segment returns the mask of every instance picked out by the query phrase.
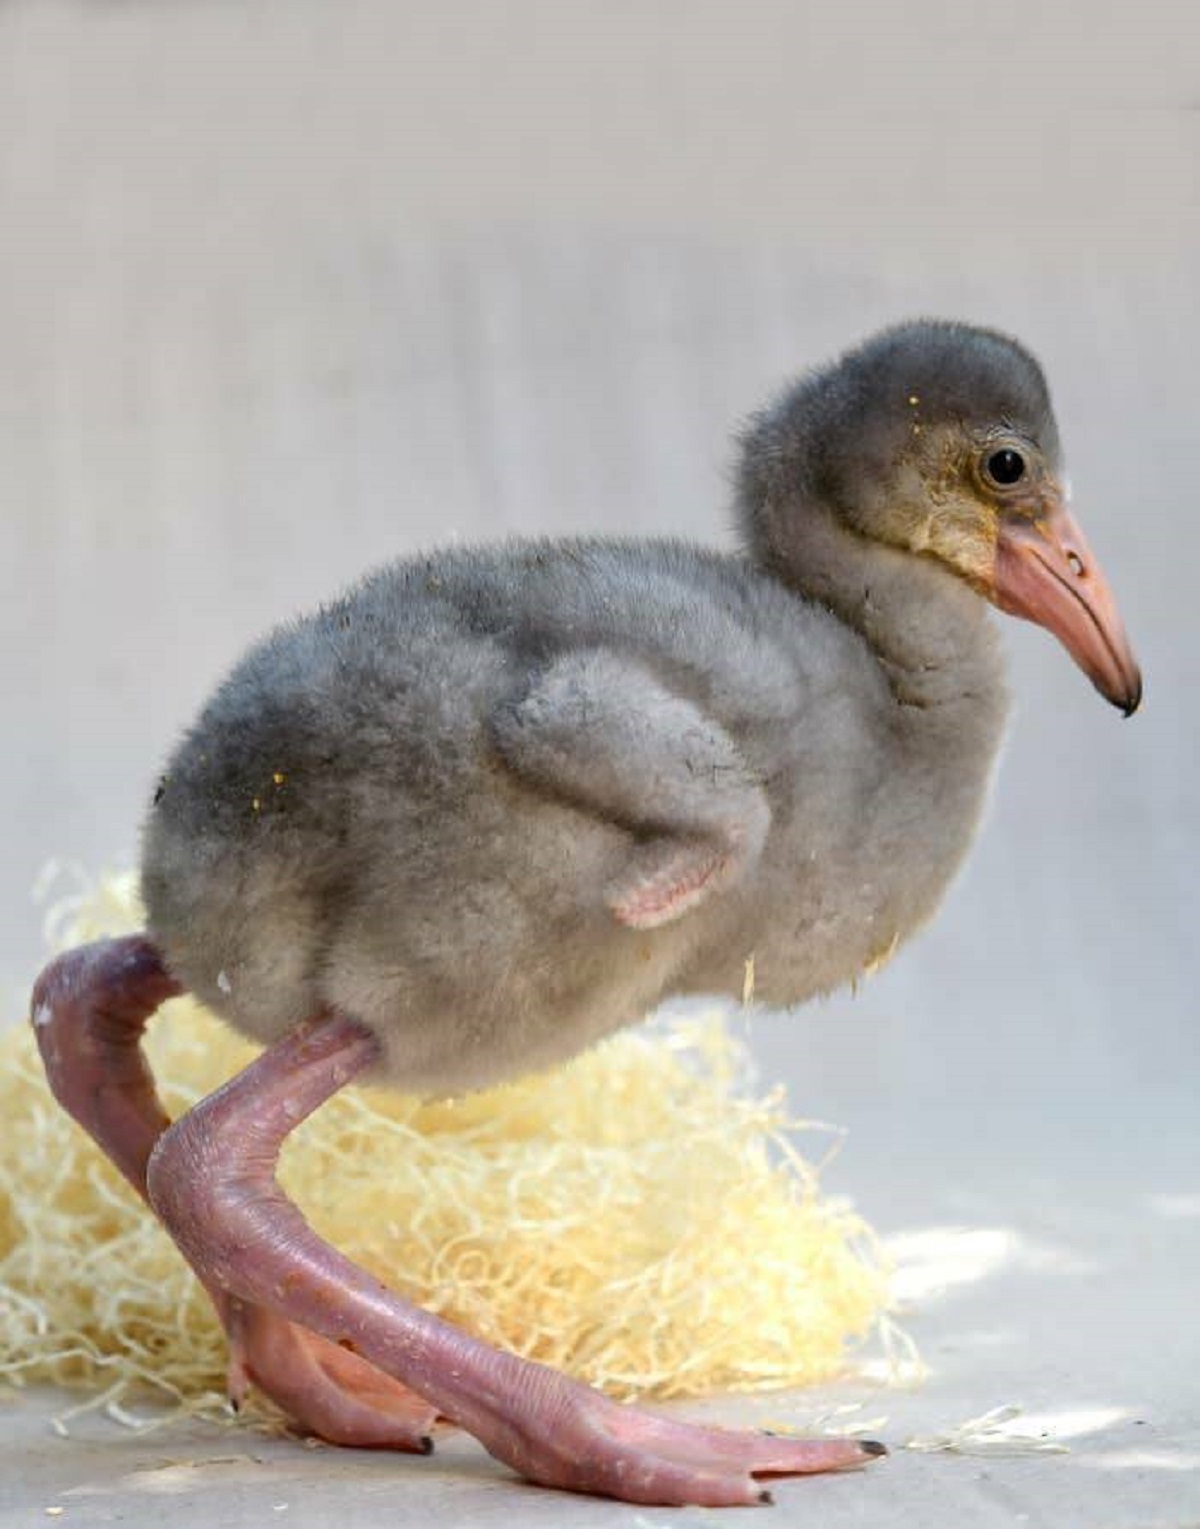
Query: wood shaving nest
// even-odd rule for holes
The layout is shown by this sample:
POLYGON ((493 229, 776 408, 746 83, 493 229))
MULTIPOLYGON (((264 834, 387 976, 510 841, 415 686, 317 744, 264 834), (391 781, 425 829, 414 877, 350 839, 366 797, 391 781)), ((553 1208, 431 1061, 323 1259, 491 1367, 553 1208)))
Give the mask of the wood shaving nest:
MULTIPOLYGON (((557 1071, 479 1094, 431 1102, 363 1088, 346 1088, 292 1135, 284 1150, 280 1179, 320 1233, 403 1295, 494 1344, 567 1371, 617 1396, 692 1397, 720 1391, 754 1391, 826 1380, 845 1369, 851 1349, 882 1329, 889 1277, 872 1232, 846 1202, 821 1196, 815 1171, 794 1145, 805 1125, 789 1118, 781 1090, 755 1091, 746 1052, 725 1016, 660 1021, 618 1035, 557 1071)), ((122 1404, 147 1389, 190 1413, 223 1416, 225 1341, 205 1295, 152 1215, 50 1096, 26 1023, 0 1035, 0 1377, 82 1388, 117 1421, 139 1423, 122 1404)), ((175 1117, 247 1063, 255 1050, 189 998, 169 1002, 151 1025, 145 1045, 167 1109, 175 1117)), ((60 947, 141 927, 134 879, 109 876, 57 904, 46 921, 52 945, 60 947)), ((273 1417, 265 1402, 251 1401, 260 1420, 273 1417)))

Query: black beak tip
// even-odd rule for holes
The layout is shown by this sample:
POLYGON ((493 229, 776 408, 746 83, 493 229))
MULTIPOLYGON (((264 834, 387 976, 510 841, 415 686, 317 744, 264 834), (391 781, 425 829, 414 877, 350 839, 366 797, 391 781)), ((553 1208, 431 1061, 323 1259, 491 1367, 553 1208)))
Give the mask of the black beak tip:
POLYGON ((1132 717, 1140 708, 1143 698, 1143 684, 1140 673, 1121 704, 1121 708, 1125 719, 1132 717))
POLYGON ((1136 673, 1131 682, 1119 689, 1110 689, 1108 685, 1096 681, 1096 687, 1107 701, 1117 709, 1126 720, 1131 717, 1140 709, 1143 699, 1143 685, 1140 673, 1136 673))

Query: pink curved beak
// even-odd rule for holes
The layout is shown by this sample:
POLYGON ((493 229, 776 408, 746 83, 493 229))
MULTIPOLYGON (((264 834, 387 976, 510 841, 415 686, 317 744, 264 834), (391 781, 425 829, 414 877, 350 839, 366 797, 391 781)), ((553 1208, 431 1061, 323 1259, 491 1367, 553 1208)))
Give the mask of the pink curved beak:
POLYGON ((1041 625, 1058 637, 1101 694, 1130 717, 1142 700, 1141 675, 1110 588, 1075 519, 1059 500, 1045 513, 1032 519, 1011 514, 1002 521, 996 552, 994 599, 1000 609, 1041 625))

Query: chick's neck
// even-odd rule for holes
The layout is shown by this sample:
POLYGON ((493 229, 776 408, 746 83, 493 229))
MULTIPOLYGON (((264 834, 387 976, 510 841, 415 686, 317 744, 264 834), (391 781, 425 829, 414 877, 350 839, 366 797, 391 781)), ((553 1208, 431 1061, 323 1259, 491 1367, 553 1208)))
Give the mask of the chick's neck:
POLYGON ((896 701, 903 707, 926 710, 964 703, 991 703, 1002 715, 1006 699, 1004 668, 997 632, 984 599, 936 557, 887 546, 848 527, 822 504, 773 503, 770 498, 743 515, 749 554, 760 567, 807 598, 823 605, 864 639, 884 673, 896 701))

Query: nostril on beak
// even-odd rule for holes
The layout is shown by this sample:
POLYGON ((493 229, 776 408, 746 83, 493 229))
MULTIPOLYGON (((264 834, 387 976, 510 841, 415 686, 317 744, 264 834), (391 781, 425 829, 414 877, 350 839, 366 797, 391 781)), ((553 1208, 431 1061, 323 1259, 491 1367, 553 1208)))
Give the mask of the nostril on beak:
POLYGON ((1080 556, 1074 550, 1068 550, 1066 554, 1066 560, 1071 571, 1077 578, 1081 579, 1086 576, 1086 568, 1080 556))

